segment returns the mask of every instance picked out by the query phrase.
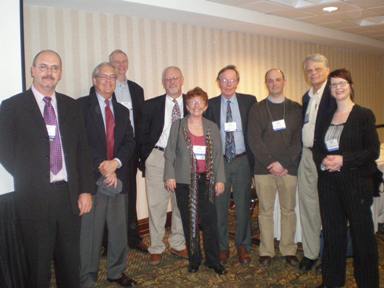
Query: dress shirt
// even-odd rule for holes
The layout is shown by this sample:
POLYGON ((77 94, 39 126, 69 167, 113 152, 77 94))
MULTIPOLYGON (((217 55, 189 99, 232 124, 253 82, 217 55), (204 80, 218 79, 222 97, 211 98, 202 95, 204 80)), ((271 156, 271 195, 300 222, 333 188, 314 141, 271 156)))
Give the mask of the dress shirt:
MULTIPOLYGON (((44 97, 49 96, 52 98, 51 103, 55 112, 58 126, 58 131, 60 131, 60 125, 59 121, 57 105, 57 101, 55 92, 51 95, 45 95, 41 94, 32 84, 31 88, 38 106, 43 118, 44 118, 44 108, 45 106, 44 97)), ((50 174, 50 181, 51 183, 61 181, 68 181, 68 177, 65 160, 64 153, 64 149, 63 144, 61 138, 61 156, 63 160, 62 163, 63 163, 62 168, 55 176, 51 171, 50 174)))
MULTIPOLYGON (((164 148, 167 146, 168 139, 172 122, 172 111, 175 103, 173 102, 173 98, 168 95, 166 95, 165 108, 164 119, 164 123, 162 133, 157 142, 156 145, 157 146, 164 148)), ((183 98, 181 94, 180 96, 176 98, 177 103, 179 106, 181 118, 183 118, 184 117, 183 98)))
POLYGON ((221 97, 221 102, 220 129, 223 151, 225 151, 225 137, 224 125, 226 121, 227 107, 227 101, 230 101, 233 122, 236 122, 236 131, 234 131, 234 138, 236 151, 236 155, 246 152, 245 146, 244 135, 239 107, 236 94, 228 99, 222 96, 221 97))
MULTIPOLYGON (((105 108, 106 106, 105 101, 106 99, 98 93, 96 92, 97 97, 103 120, 104 127, 106 133, 106 121, 105 108)), ((113 102, 111 97, 110 99, 108 99, 110 105, 109 106, 113 115, 114 115, 113 102)), ((113 160, 116 160, 118 163, 118 167, 116 168, 120 168, 122 165, 121 160, 115 157, 113 160)))
POLYGON ((302 132, 302 136, 303 146, 308 148, 312 148, 314 140, 314 136, 316 121, 318 110, 320 103, 327 81, 326 80, 318 91, 314 92, 313 87, 309 90, 308 94, 310 98, 305 114, 305 118, 303 127, 302 132))
POLYGON ((123 105, 128 109, 129 109, 130 114, 130 121, 134 132, 134 118, 133 111, 132 98, 129 89, 128 85, 127 80, 123 81, 124 82, 117 81, 116 84, 115 94, 117 101, 123 105))

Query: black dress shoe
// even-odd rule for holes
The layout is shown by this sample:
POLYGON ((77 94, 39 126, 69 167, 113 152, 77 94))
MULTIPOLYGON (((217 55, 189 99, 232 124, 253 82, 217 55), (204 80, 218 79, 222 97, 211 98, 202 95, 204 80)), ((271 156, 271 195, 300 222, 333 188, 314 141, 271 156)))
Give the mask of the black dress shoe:
POLYGON ((268 256, 259 256, 259 262, 261 266, 266 267, 270 266, 272 261, 272 257, 268 256))
POLYGON ((134 249, 140 252, 144 253, 148 253, 148 246, 142 241, 137 244, 135 245, 129 245, 129 248, 134 249))
POLYGON ((317 259, 313 260, 306 257, 304 257, 301 261, 299 265, 299 269, 304 272, 307 272, 311 270, 317 261, 317 259))
POLYGON ((227 270, 226 272, 225 267, 220 264, 214 265, 206 264, 207 267, 214 270, 218 275, 221 275, 226 274, 227 270))
POLYGON ((138 283, 136 281, 130 278, 126 275, 123 272, 121 276, 121 277, 117 279, 112 279, 108 278, 107 280, 110 282, 114 282, 118 284, 123 287, 136 287, 134 286, 138 283))
POLYGON ((188 267, 188 272, 193 273, 194 273, 198 272, 199 268, 199 265, 197 264, 192 264, 190 263, 188 267))
POLYGON ((286 263, 294 267, 296 267, 297 266, 299 262, 296 256, 292 255, 283 256, 285 257, 285 259, 286 263))

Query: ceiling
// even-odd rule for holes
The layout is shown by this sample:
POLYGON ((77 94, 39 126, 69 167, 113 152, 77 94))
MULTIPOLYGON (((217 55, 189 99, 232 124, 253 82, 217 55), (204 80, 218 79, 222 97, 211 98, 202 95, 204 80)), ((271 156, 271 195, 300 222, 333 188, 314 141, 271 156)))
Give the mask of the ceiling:
POLYGON ((328 28, 365 36, 377 40, 384 41, 384 0, 292 0, 207 0, 209 1, 259 12, 272 15, 288 18, 328 28), (336 12, 331 13, 322 11, 322 7, 335 6, 339 8, 336 12))

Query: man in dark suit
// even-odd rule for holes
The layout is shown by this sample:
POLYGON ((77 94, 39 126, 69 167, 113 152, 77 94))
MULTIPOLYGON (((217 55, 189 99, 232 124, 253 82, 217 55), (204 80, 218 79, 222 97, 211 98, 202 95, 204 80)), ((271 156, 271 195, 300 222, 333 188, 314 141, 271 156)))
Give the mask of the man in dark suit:
POLYGON ((186 114, 185 101, 183 100, 182 87, 184 80, 181 70, 177 67, 171 66, 163 70, 162 81, 166 94, 147 100, 144 105, 143 116, 140 140, 140 154, 141 160, 145 165, 145 179, 148 205, 149 215, 149 227, 151 244, 148 250, 151 255, 150 262, 153 265, 158 265, 161 261, 161 256, 166 247, 163 241, 165 231, 164 227, 166 222, 168 204, 170 199, 172 206, 171 234, 169 238, 169 243, 171 248, 170 253, 184 258, 188 257, 179 209, 178 209, 174 192, 167 191, 164 186, 164 150, 167 144, 170 130, 172 122, 182 117, 186 114))
POLYGON ((320 54, 314 54, 306 57, 304 61, 304 71, 311 88, 304 95, 302 100, 303 106, 303 121, 302 136, 303 148, 298 173, 298 194, 300 213, 300 218, 302 229, 302 240, 304 256, 298 267, 303 271, 310 271, 315 264, 319 256, 320 250, 320 242, 321 222, 317 182, 318 182, 318 176, 312 153, 312 148, 316 140, 321 141, 318 136, 322 126, 331 118, 336 108, 336 103, 334 99, 331 95, 327 79, 329 72, 329 66, 327 58, 320 54))
POLYGON ((231 191, 232 191, 236 209, 236 238, 235 242, 237 249, 239 261, 242 264, 249 263, 251 259, 249 253, 251 246, 250 223, 250 214, 249 210, 250 202, 251 175, 252 167, 252 155, 247 142, 247 136, 248 114, 251 107, 256 101, 256 96, 237 93, 235 93, 240 79, 238 71, 234 65, 228 65, 220 70, 216 79, 222 94, 209 100, 208 109, 206 113, 206 117, 216 123, 220 130, 222 139, 225 162, 226 181, 225 186, 225 192, 215 199, 218 219, 220 258, 222 265, 226 263, 229 256, 228 233, 228 210, 231 191))
POLYGON ((94 287, 96 283, 99 263, 100 249, 105 223, 108 231, 107 276, 108 281, 117 283, 124 287, 131 287, 136 282, 124 274, 127 264, 127 258, 128 250, 127 245, 126 206, 128 187, 128 169, 135 146, 132 127, 129 118, 129 110, 117 102, 113 97, 117 76, 115 68, 112 64, 105 62, 96 66, 92 74, 93 84, 89 96, 78 99, 83 112, 88 140, 92 153, 95 188, 96 192, 94 198, 95 206, 92 212, 85 216, 82 220, 80 247, 81 263, 81 286, 85 288, 94 287))
POLYGON ((27 287, 48 288, 50 280, 51 261, 54 259, 57 287, 79 287, 79 256, 80 216, 89 212, 92 207, 92 181, 91 164, 83 119, 77 103, 68 96, 55 92, 55 87, 61 78, 62 62, 59 55, 51 50, 42 50, 34 57, 31 72, 33 80, 31 89, 3 101, 0 112, 0 162, 14 176, 15 190, 15 203, 27 257, 29 272, 27 287))
MULTIPOLYGON (((112 52, 109 56, 110 63, 116 68, 117 76, 118 76, 115 91, 116 100, 127 108, 129 108, 131 125, 132 125, 135 137, 139 136, 139 130, 142 117, 142 110, 144 102, 144 91, 142 87, 136 83, 127 79, 126 75, 128 70, 128 58, 126 53, 118 49, 112 52)), ((136 206, 137 202, 137 189, 136 176, 138 167, 140 167, 138 151, 138 143, 136 140, 136 149, 129 164, 128 173, 128 185, 127 222, 128 244, 130 248, 138 250, 147 253, 148 246, 143 242, 138 230, 138 223, 136 206)))

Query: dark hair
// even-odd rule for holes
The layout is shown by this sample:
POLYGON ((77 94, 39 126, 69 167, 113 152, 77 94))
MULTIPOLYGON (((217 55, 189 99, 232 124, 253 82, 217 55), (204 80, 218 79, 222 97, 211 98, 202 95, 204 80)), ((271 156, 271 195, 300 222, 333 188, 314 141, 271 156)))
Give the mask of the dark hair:
POLYGON ((224 67, 218 72, 216 80, 219 81, 220 81, 220 78, 221 74, 227 70, 231 70, 235 72, 236 74, 237 81, 241 80, 240 79, 239 71, 237 69, 235 65, 228 65, 224 67))
POLYGON ((349 83, 351 91, 350 97, 353 102, 355 94, 354 92, 353 83, 351 73, 350 71, 344 68, 340 68, 342 69, 337 69, 331 72, 328 76, 328 80, 330 83, 331 78, 341 78, 345 80, 349 83))
POLYGON ((285 75, 283 71, 281 69, 277 68, 272 68, 270 69, 266 72, 264 77, 265 79, 265 83, 267 83, 267 79, 268 75, 271 71, 276 71, 280 72, 281 76, 282 74, 282 79, 285 80, 285 75))
POLYGON ((188 91, 185 98, 186 102, 195 97, 201 97, 207 105, 208 101, 208 96, 206 92, 202 89, 200 87, 196 87, 188 91))

